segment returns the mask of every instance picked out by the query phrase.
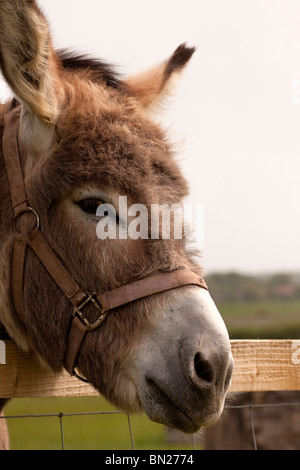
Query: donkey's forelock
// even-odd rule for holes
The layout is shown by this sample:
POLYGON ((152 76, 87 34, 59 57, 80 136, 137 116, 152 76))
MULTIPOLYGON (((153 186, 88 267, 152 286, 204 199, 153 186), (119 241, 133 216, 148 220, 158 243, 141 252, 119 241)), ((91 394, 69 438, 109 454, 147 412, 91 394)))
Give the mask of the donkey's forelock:
POLYGON ((113 66, 99 59, 92 58, 85 55, 77 53, 66 49, 62 49, 56 52, 62 63, 64 69, 69 70, 81 74, 82 77, 97 83, 101 83, 118 90, 124 90, 125 84, 113 66))

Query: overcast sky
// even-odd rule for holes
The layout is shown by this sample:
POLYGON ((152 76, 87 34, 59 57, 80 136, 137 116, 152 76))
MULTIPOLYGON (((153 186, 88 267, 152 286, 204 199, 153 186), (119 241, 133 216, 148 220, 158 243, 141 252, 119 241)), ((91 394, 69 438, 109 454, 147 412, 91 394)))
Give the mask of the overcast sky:
POLYGON ((253 272, 300 270, 300 36, 300 2, 296 0, 205 0, 108 0, 39 0, 40 5, 49 18, 56 47, 68 47, 97 56, 115 64, 121 73, 126 74, 144 69, 168 57, 181 42, 197 46, 197 52, 179 85, 177 96, 162 120, 170 128, 178 141, 184 141, 180 156, 185 174, 190 183, 191 193, 189 202, 205 204, 205 240, 203 254, 203 264, 208 272, 215 270, 253 272))

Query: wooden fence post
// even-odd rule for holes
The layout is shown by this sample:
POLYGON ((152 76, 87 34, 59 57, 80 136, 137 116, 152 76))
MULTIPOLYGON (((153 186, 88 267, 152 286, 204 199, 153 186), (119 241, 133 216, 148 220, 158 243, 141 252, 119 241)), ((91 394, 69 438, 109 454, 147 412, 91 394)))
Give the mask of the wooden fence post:
MULTIPOLYGON (((273 391, 284 390, 300 390, 300 340, 232 340, 231 344, 235 365, 230 391, 237 392, 273 391)), ((32 354, 25 354, 19 351, 15 344, 11 341, 5 341, 6 364, 0 364, 0 398, 10 398, 67 396, 98 396, 99 394, 92 386, 84 383, 75 378, 70 377, 65 371, 58 375, 40 364, 32 354)))

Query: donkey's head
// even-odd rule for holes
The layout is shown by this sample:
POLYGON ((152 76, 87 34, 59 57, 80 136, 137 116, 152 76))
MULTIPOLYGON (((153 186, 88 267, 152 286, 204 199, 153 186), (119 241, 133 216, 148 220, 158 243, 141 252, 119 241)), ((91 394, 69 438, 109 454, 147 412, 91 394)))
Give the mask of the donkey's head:
MULTIPOLYGON (((158 274, 186 269, 202 273, 184 239, 140 237, 97 237, 97 208, 107 202, 118 209, 119 196, 127 196, 128 206, 138 202, 150 210, 150 204, 180 204, 187 193, 187 185, 175 161, 165 133, 150 117, 150 110, 158 105, 170 89, 171 84, 187 63, 194 50, 181 45, 169 60, 147 72, 121 81, 104 63, 54 52, 47 22, 33 0, 0 0, 0 42, 2 71, 17 100, 3 108, 3 112, 15 107, 20 109, 18 140, 20 158, 28 200, 38 215, 43 236, 66 270, 84 292, 101 294, 132 282, 158 274)), ((232 371, 232 360, 227 330, 207 290, 190 285, 148 296, 113 309, 99 329, 87 334, 78 357, 78 369, 98 390, 117 406, 130 411, 144 409, 151 419, 191 432, 217 419, 222 410, 232 371)), ((0 177, 1 207, 0 319, 10 335, 22 348, 32 350, 54 370, 59 371, 63 367, 73 306, 30 247, 26 251, 22 291, 22 318, 17 314, 10 296, 11 254, 16 226, 2 152, 0 177)), ((92 323, 100 314, 92 302, 85 307, 84 315, 92 323)), ((115 220, 118 225, 124 222, 118 212, 115 220)))

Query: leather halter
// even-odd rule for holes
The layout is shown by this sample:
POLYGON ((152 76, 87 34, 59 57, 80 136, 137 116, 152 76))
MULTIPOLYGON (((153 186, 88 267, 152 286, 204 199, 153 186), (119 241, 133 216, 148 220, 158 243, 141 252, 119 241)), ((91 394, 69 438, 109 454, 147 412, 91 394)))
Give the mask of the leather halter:
POLYGON ((5 114, 4 120, 5 124, 3 139, 3 152, 13 209, 14 217, 14 232, 13 250, 11 264, 11 295, 14 308, 19 318, 25 326, 27 322, 23 309, 23 281, 26 258, 26 251, 28 246, 30 247, 73 306, 73 313, 68 337, 64 363, 64 367, 70 374, 80 378, 76 373, 75 369, 82 344, 87 333, 100 327, 109 312, 116 308, 154 294, 188 285, 194 285, 207 290, 206 282, 197 274, 189 270, 180 270, 159 274, 130 283, 102 294, 88 294, 83 291, 54 252, 42 234, 39 215, 30 205, 26 192, 19 154, 18 145, 18 133, 20 117, 20 109, 16 108, 5 114), (88 304, 92 304, 99 312, 99 319, 92 324, 84 317, 83 310, 88 304), (30 214, 35 216, 35 226, 28 231, 20 221, 30 214))

